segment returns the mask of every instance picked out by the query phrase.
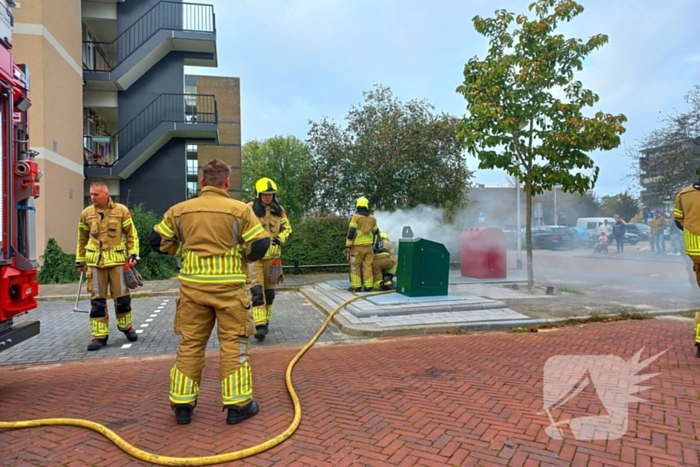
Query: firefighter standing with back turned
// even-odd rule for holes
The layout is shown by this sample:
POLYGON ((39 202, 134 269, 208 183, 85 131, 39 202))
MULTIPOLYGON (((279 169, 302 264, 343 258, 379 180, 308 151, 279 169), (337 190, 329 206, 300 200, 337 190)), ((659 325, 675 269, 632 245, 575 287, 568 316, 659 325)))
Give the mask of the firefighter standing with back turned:
MULTIPOLYGON (((697 283, 700 287, 700 180, 686 187, 678 193, 675 200, 674 211, 674 221, 678 227, 683 231, 686 253, 692 261, 697 283)), ((700 359, 700 312, 695 312, 695 334, 696 356, 700 359)), ((700 176, 700 166, 696 171, 700 176)))
POLYGON ((165 213, 162 221, 155 226, 149 237, 149 242, 155 251, 183 258, 179 278, 181 284, 174 324, 175 333, 182 336, 179 344, 176 364, 171 368, 169 397, 178 424, 189 424, 200 390, 206 346, 216 322, 220 348, 219 372, 223 407, 228 410, 227 424, 237 424, 257 414, 260 408, 254 398, 250 362, 249 338, 253 331, 253 323, 243 262, 262 259, 270 244, 270 240, 252 210, 244 203, 229 197, 230 167, 222 161, 214 160, 203 166, 202 189, 199 196, 174 205, 165 213))
POLYGON ((135 267, 139 259, 139 238, 129 210, 126 206, 114 202, 110 197, 107 185, 102 182, 93 182, 90 187, 90 196, 93 204, 82 211, 79 222, 79 229, 76 253, 76 265, 80 273, 85 273, 87 278, 87 287, 91 297, 91 306, 90 317, 92 340, 86 350, 95 351, 106 345, 109 337, 109 319, 106 300, 111 296, 114 300, 116 317, 118 329, 124 333, 130 342, 138 341, 138 334, 133 330, 132 319, 131 296, 125 280, 124 271, 125 263, 135 267))
POLYGON ((255 333, 254 337, 262 342, 269 331, 269 326, 272 316, 273 303, 275 298, 275 287, 281 277, 281 245, 286 242, 292 231, 291 225, 285 211, 276 198, 277 186, 274 181, 268 178, 260 178, 255 185, 255 193, 256 199, 248 204, 258 218, 263 228, 268 234, 271 240, 270 246, 263 259, 249 264, 249 273, 252 285, 251 290, 255 333))
POLYGON ((379 232, 376 219, 369 211, 369 201, 363 196, 356 201, 356 213, 351 217, 346 242, 346 250, 349 258, 351 273, 351 285, 349 290, 354 292, 362 290, 370 292, 373 288, 373 277, 372 273, 373 253, 373 245, 377 239, 379 232))

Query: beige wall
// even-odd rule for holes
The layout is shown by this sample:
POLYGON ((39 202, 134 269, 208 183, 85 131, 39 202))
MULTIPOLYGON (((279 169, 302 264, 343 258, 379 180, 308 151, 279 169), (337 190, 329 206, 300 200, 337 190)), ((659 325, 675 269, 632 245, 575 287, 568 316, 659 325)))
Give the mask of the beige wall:
POLYGON ((241 199, 241 132, 240 119, 241 115, 240 104, 240 78, 231 77, 197 76, 197 94, 214 94, 217 101, 219 124, 219 146, 200 145, 198 149, 198 158, 200 166, 215 158, 226 162, 232 169, 230 182, 230 196, 236 199, 241 199))
POLYGON ((81 14, 81 0, 22 0, 20 8, 14 10, 16 27, 13 36, 14 47, 12 52, 17 63, 26 63, 29 69, 31 87, 29 96, 33 103, 29 111, 30 145, 39 152, 38 161, 44 173, 40 183, 40 196, 37 200, 36 246, 38 255, 42 255, 49 238, 55 238, 61 247, 68 253, 74 252, 78 217, 83 205, 82 110, 82 73, 75 69, 82 63, 81 14))

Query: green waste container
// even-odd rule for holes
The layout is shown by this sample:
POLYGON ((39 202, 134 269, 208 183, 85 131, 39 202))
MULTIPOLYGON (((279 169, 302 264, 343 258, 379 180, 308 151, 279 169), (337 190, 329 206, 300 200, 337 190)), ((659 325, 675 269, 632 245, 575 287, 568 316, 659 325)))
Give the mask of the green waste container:
POLYGON ((396 292, 412 297, 437 296, 444 296, 448 294, 450 256, 449 252, 443 244, 420 238, 400 238, 399 247, 396 292))

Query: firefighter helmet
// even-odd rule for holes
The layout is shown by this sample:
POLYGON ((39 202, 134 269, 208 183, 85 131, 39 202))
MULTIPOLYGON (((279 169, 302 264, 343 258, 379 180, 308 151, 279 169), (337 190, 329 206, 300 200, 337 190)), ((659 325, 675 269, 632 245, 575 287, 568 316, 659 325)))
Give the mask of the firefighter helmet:
POLYGON ((277 190, 277 186, 274 181, 266 177, 265 177, 258 180, 255 184, 255 195, 259 196, 262 194, 275 194, 277 190))
POLYGON ((356 207, 358 208, 363 207, 368 209, 369 207, 369 202, 367 198, 363 196, 359 198, 358 198, 356 203, 356 207))
POLYGON ((386 233, 382 232, 381 231, 380 236, 383 239, 388 240, 388 235, 386 233))

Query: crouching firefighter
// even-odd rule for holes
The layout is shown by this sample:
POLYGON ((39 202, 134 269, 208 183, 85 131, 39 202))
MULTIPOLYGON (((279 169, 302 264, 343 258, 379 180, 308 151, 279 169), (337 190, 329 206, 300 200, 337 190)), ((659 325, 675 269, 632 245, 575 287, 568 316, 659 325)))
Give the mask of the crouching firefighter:
POLYGON ((373 246, 376 236, 379 235, 376 218, 369 211, 369 201, 363 196, 356 201, 356 213, 351 217, 346 242, 346 248, 350 266, 350 271, 351 285, 349 290, 354 292, 362 290, 370 292, 373 288, 373 277, 372 273, 373 255, 373 246))
POLYGON ((257 414, 260 408, 254 399, 250 363, 249 338, 253 331, 253 323, 243 263, 262 259, 271 242, 253 212, 245 203, 233 199, 228 195, 230 168, 223 162, 214 159, 203 167, 202 189, 198 197, 181 202, 171 207, 149 235, 149 243, 156 252, 183 258, 178 278, 181 284, 174 321, 174 332, 181 336, 175 365, 171 368, 169 398, 178 424, 189 424, 200 390, 206 347, 215 323, 220 344, 219 378, 224 409, 228 409, 227 424, 236 424, 257 414))
POLYGON ((285 211, 276 198, 277 187, 274 181, 268 178, 262 178, 255 183, 255 194, 257 198, 248 204, 271 239, 270 245, 262 260, 252 262, 249 266, 249 274, 251 281, 251 287, 253 314, 255 329, 254 337, 262 342, 269 330, 275 296, 275 287, 282 278, 281 257, 281 245, 286 242, 292 231, 291 225, 285 211))
MULTIPOLYGON (((698 181, 686 187, 678 193, 675 199, 674 210, 674 221, 677 227, 683 231, 684 241, 686 253, 692 261, 697 283, 700 287, 700 181, 698 181)), ((696 356, 700 359, 700 312, 695 312, 695 336, 696 356)), ((700 176, 700 167, 698 167, 697 172, 700 176)))
POLYGON ((125 277, 125 264, 135 266, 139 259, 139 242, 138 235, 129 210, 126 206, 114 202, 110 197, 107 185, 102 182, 93 182, 90 187, 90 197, 93 204, 82 211, 78 226, 78 239, 76 253, 76 265, 80 273, 85 273, 91 302, 90 320, 92 339, 86 350, 95 351, 106 345, 109 337, 109 319, 107 305, 107 298, 114 299, 117 327, 131 343, 138 340, 138 335, 132 327, 131 295, 125 277))
POLYGON ((393 279, 396 273, 397 265, 397 259, 393 244, 389 239, 387 234, 382 232, 379 239, 372 263, 373 279, 373 286, 375 290, 390 290, 394 289, 393 279))

